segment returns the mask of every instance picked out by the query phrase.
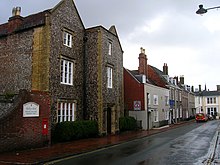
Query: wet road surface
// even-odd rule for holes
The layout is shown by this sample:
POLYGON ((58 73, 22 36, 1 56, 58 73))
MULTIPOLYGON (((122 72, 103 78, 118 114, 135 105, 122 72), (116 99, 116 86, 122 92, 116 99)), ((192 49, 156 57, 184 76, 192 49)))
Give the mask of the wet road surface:
POLYGON ((210 149, 210 145, 217 130, 220 120, 214 120, 203 123, 194 123, 154 135, 140 139, 107 148, 83 154, 70 157, 60 160, 49 163, 49 164, 64 165, 104 165, 169 165, 189 165, 193 164, 197 165, 202 164, 207 159, 208 153, 210 149))

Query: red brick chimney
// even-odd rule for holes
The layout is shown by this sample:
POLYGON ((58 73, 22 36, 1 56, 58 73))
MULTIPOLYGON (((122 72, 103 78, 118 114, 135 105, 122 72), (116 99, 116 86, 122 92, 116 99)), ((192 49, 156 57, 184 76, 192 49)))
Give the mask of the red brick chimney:
POLYGON ((139 55, 139 65, 138 70, 140 75, 141 74, 146 75, 146 77, 148 77, 148 73, 147 60, 148 60, 146 54, 145 53, 145 49, 143 49, 142 47, 140 48, 141 52, 139 55))
POLYGON ((168 68, 167 63, 164 63, 163 70, 164 75, 168 75, 168 68))
POLYGON ((21 11, 21 7, 14 7, 12 10, 12 17, 9 18, 8 23, 8 29, 9 33, 10 33, 16 30, 21 24, 23 20, 23 17, 20 16, 21 11))

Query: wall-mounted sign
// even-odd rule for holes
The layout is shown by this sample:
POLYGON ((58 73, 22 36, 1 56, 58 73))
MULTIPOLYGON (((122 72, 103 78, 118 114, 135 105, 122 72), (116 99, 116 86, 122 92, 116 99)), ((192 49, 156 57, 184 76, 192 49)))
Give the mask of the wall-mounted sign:
POLYGON ((141 101, 134 101, 134 110, 141 110, 141 101))
POLYGON ((175 104, 175 100, 169 100, 170 108, 174 108, 175 104))
POLYGON ((31 102, 27 102, 29 103, 23 104, 23 117, 39 117, 39 105, 37 103, 31 102))

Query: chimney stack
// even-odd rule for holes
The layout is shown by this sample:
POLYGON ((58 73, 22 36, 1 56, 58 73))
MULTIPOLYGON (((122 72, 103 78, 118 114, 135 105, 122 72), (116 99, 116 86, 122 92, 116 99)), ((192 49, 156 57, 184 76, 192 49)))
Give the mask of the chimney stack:
POLYGON ((199 85, 199 92, 201 92, 201 85, 199 85))
POLYGON ((147 61, 147 57, 145 53, 145 49, 144 49, 141 47, 140 49, 141 51, 139 55, 139 65, 138 70, 139 74, 147 75, 145 76, 148 77, 148 70, 147 61))
POLYGON ((23 17, 21 17, 21 7, 14 7, 12 10, 12 17, 9 18, 8 23, 8 27, 9 33, 10 33, 16 30, 21 24, 23 20, 23 17))
POLYGON ((184 85, 184 76, 182 74, 180 77, 180 84, 184 85))
POLYGON ((191 86, 191 92, 194 92, 194 86, 191 86))
POLYGON ((167 63, 164 63, 163 70, 164 75, 168 75, 168 68, 167 63))
POLYGON ((179 84, 179 80, 178 76, 175 76, 174 79, 176 80, 176 84, 174 85, 178 85, 179 84))
POLYGON ((217 85, 217 91, 220 92, 220 85, 217 85))

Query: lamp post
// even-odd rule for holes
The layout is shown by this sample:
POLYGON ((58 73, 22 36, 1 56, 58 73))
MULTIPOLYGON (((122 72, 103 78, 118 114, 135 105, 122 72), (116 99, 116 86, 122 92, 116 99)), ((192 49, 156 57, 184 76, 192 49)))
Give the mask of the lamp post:
POLYGON ((198 6, 200 7, 199 8, 196 12, 196 14, 203 14, 207 13, 207 11, 212 9, 216 9, 220 8, 220 6, 213 7, 205 9, 205 7, 204 9, 202 4, 198 6))

